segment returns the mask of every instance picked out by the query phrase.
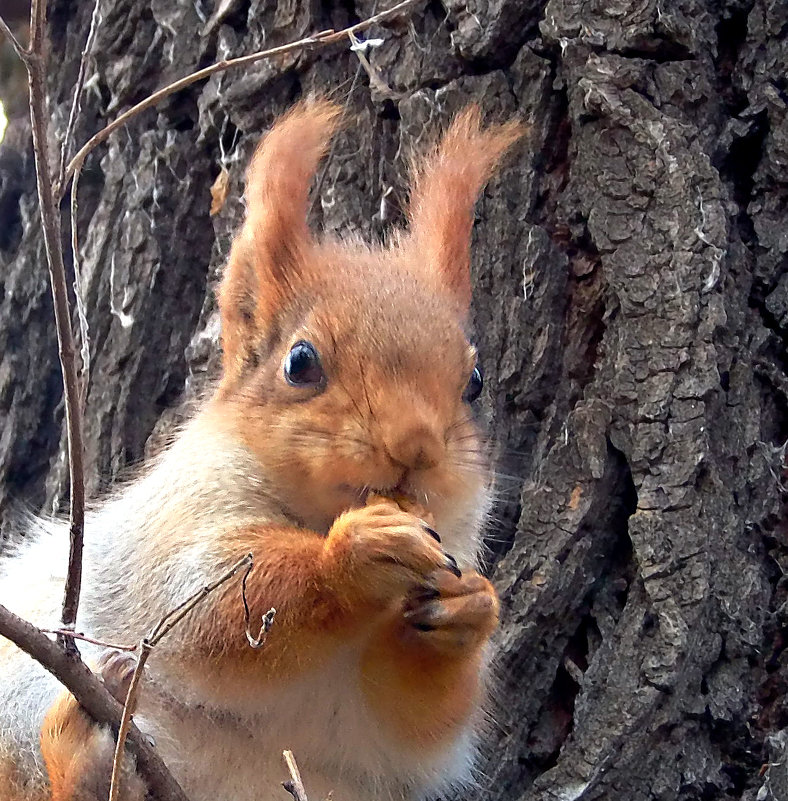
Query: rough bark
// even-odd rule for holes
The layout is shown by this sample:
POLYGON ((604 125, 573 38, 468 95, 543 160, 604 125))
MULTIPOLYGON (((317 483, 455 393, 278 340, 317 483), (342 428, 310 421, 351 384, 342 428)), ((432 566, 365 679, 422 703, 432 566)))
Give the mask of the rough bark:
MULTIPOLYGON (((499 520, 490 532, 495 580, 503 598, 499 705, 478 799, 786 799, 788 795, 784 745, 788 738, 787 598, 783 468, 788 428, 788 81, 788 8, 782 0, 593 2, 589 0, 448 0, 419 7, 412 23, 377 30, 386 42, 369 55, 379 79, 371 83, 351 52, 340 48, 217 76, 146 113, 89 158, 81 183, 80 227, 89 312, 92 368, 86 419, 88 485, 94 493, 145 455, 146 445, 178 420, 177 404, 202 392, 218 364, 216 304, 212 291, 239 219, 242 170, 261 131, 300 93, 322 88, 349 102, 350 124, 337 140, 315 206, 315 224, 379 237, 400 214, 404 155, 430 127, 472 98, 493 115, 521 114, 533 124, 529 142, 483 195, 474 236, 475 326, 487 376, 484 410, 501 455, 499 520), (210 188, 223 163, 230 170, 230 197, 219 215, 209 219, 210 188)), ((0 153, 0 472, 5 482, 2 498, 52 510, 65 492, 60 381, 29 153, 6 146, 0 153)), ((239 0, 211 33, 200 35, 212 4, 183 0, 105 0, 78 140, 161 84, 224 55, 238 55, 368 16, 378 3, 330 4, 239 0)), ((52 79, 53 135, 63 131, 92 3, 50 5, 57 74, 52 79)))

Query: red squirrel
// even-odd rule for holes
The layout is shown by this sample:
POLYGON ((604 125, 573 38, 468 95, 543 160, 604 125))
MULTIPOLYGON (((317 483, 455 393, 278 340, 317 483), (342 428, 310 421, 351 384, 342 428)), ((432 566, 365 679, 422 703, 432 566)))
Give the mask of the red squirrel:
MULTIPOLYGON (((233 244, 219 292, 224 370, 214 394, 158 458, 90 515, 86 529, 83 597, 76 629, 104 642, 135 642, 167 612, 251 551, 255 567, 248 580, 248 599, 254 618, 275 606, 277 618, 262 649, 248 647, 238 582, 224 584, 162 641, 148 663, 135 721, 152 740, 191 801, 282 799, 283 749, 293 749, 310 796, 348 801, 419 799, 471 783, 488 687, 489 641, 498 620, 498 600, 491 583, 477 571, 481 532, 490 504, 491 466, 470 406, 481 390, 481 373, 466 331, 471 293, 469 250, 475 200, 504 153, 523 132, 516 120, 483 128, 478 108, 468 106, 413 167, 406 227, 383 245, 311 234, 306 222, 310 183, 340 118, 340 107, 321 99, 301 102, 276 122, 257 149, 247 173, 245 221, 233 244)), ((5 801, 103 801, 108 795, 113 733, 94 723, 57 681, 7 641, 0 644, 0 783, 5 801)), ((57 615, 68 538, 65 526, 41 522, 37 536, 1 564, 0 601, 39 625, 51 625, 57 615)), ((129 661, 110 654, 95 665, 109 687, 120 697, 128 679, 129 661)), ((121 799, 143 801, 147 791, 129 756, 121 799)), ((87 657, 99 653, 83 643, 87 657)))

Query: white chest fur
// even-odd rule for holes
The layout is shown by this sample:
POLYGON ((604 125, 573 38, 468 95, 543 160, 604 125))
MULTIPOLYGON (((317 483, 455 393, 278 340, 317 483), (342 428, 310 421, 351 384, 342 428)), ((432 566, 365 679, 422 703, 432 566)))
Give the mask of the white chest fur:
POLYGON ((475 739, 470 729, 439 754, 408 750, 388 740, 380 723, 370 715, 360 688, 357 650, 349 647, 315 673, 301 677, 274 691, 261 686, 259 694, 244 701, 231 690, 213 694, 215 701, 227 700, 226 708, 218 709, 195 701, 204 696, 204 688, 194 686, 185 673, 167 670, 157 674, 154 662, 138 719, 139 726, 152 735, 161 753, 194 801, 274 801, 283 799, 281 783, 289 778, 281 753, 286 749, 294 751, 310 798, 324 799, 330 794, 345 801, 385 801, 431 795, 450 784, 469 782, 475 739))

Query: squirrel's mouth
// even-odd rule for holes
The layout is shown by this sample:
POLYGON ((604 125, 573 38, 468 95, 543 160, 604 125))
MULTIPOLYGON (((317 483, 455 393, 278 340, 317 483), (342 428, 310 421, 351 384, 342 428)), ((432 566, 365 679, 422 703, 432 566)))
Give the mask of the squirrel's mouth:
POLYGON ((415 494, 407 481, 403 479, 395 485, 379 486, 366 485, 362 487, 357 487, 347 484, 340 484, 338 488, 343 494, 351 495, 359 505, 363 505, 367 503, 368 499, 371 495, 379 495, 390 498, 395 499, 399 497, 415 502, 416 500, 415 494))

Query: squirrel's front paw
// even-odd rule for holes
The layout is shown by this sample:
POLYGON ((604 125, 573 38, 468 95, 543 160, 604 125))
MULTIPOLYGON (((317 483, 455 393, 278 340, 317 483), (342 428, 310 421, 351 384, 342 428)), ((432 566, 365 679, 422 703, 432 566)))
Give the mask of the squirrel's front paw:
POLYGON ((459 578, 461 574, 454 559, 442 550, 437 535, 424 521, 390 501, 380 500, 362 508, 349 511, 337 518, 330 530, 325 547, 325 557, 333 562, 334 567, 340 567, 342 581, 349 579, 359 593, 369 599, 382 603, 401 598, 420 586, 434 582, 433 574, 445 573, 459 578))
POLYGON ((476 572, 466 571, 461 577, 445 574, 441 576, 430 586, 417 589, 406 599, 403 611, 404 624, 411 630, 411 634, 428 646, 444 651, 463 650, 473 647, 487 640, 492 634, 498 623, 499 604, 496 591, 488 580, 476 572))

